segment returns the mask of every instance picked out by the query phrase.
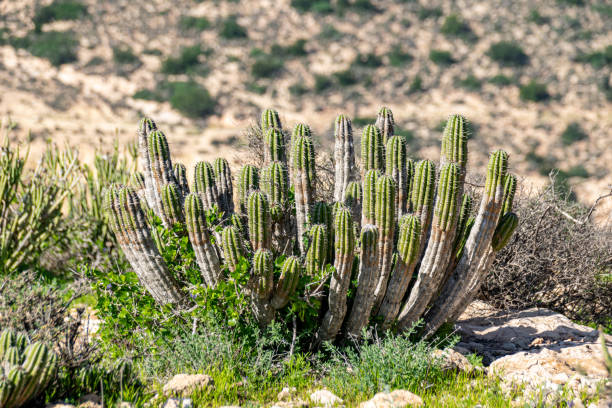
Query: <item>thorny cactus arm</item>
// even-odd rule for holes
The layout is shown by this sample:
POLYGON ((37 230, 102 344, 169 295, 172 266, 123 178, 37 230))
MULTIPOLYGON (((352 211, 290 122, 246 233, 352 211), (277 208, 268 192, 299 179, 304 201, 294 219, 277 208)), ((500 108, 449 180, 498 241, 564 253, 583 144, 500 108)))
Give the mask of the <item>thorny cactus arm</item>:
POLYGON ((211 164, 205 161, 201 161, 196 164, 194 174, 194 191, 201 197, 204 208, 206 210, 212 209, 215 205, 219 206, 219 197, 213 168, 211 164))
POLYGON ((249 195, 248 204, 248 221, 249 237, 252 249, 256 251, 260 249, 271 249, 271 233, 270 210, 268 199, 266 195, 256 190, 249 195))
POLYGON ((328 297, 329 308, 324 317, 321 325, 317 334, 317 341, 320 343, 326 341, 333 340, 340 329, 347 310, 347 293, 350 282, 352 267, 354 259, 354 249, 355 241, 352 217, 348 209, 345 208, 338 210, 335 220, 335 254, 334 271, 331 278, 328 297))
POLYGON ((327 233, 327 226, 320 224, 314 224, 310 230, 310 243, 306 257, 306 274, 312 277, 317 276, 323 268, 327 262, 327 256, 329 243, 327 233))
POLYGON ((309 216, 311 207, 314 203, 315 187, 315 170, 314 149, 311 139, 307 137, 298 137, 295 141, 293 152, 293 160, 292 167, 293 183, 295 191, 296 218, 299 248, 301 253, 305 254, 306 250, 303 237, 307 230, 308 223, 310 222, 309 216))
POLYGON ((228 161, 223 158, 216 158, 213 163, 215 179, 219 198, 220 210, 224 212, 226 217, 230 214, 234 212, 233 190, 231 170, 228 161))
POLYGON ((243 237, 235 226, 226 226, 222 232, 222 245, 225 262, 231 271, 235 271, 241 257, 245 257, 246 252, 242 243, 243 237))
POLYGON ((219 257, 215 247, 211 242, 209 233, 206 224, 204 209, 200 196, 193 192, 185 197, 185 213, 186 225, 190 241, 195 253, 197 263, 204 279, 208 286, 213 287, 222 279, 219 257))
POLYGON ((301 267, 299 258, 295 256, 291 256, 286 258, 282 266, 281 275, 276 283, 274 293, 271 302, 272 307, 277 310, 286 306, 291 296, 297 287, 301 274, 301 267))
POLYGON ((481 201, 479 210, 464 248, 464 252, 455 270, 446 283, 438 298, 426 315, 426 330, 428 334, 435 332, 440 326, 452 316, 460 314, 463 310, 460 311, 466 298, 470 296, 469 289, 478 285, 482 278, 482 274, 486 271, 487 253, 492 251, 491 243, 500 215, 504 198, 504 181, 506 176, 508 157, 506 152, 499 150, 492 154, 489 161, 484 193, 481 201))
POLYGON ((183 199, 182 195, 178 190, 176 184, 167 184, 162 186, 161 195, 161 199, 163 218, 167 222, 167 226, 171 227, 178 223, 184 222, 184 217, 182 205, 183 199))
POLYGON ((379 129, 373 125, 369 125, 364 128, 361 141, 361 170, 363 174, 372 169, 384 171, 384 148, 382 135, 379 129))
POLYGON ((290 180, 293 180, 291 163, 293 163, 293 151, 295 140, 299 137, 305 137, 312 138, 312 132, 310 126, 306 124, 302 123, 295 124, 295 126, 291 135, 289 149, 288 147, 289 155, 289 174, 290 180))
POLYGON ((122 188, 117 191, 113 186, 106 193, 106 206, 109 216, 110 223, 120 245, 138 277, 141 283, 157 302, 161 304, 180 304, 184 302, 185 297, 180 288, 178 283, 169 272, 163 259, 154 243, 145 220, 145 216, 141 208, 139 198, 131 188, 122 188))
POLYGON ((411 180, 408 168, 408 162, 406 144, 405 139, 400 136, 393 136, 388 139, 386 146, 386 174, 392 177, 395 182, 397 187, 397 191, 395 203, 396 215, 398 219, 408 212, 408 206, 411 180))
POLYGON ((274 128, 270 128, 265 131, 264 136, 264 164, 267 165, 274 161, 278 161, 286 163, 286 153, 284 135, 282 130, 274 128))
POLYGON ((379 315, 384 319, 381 328, 385 330, 390 327, 399 312, 401 304, 413 274, 414 269, 418 261, 419 241, 421 235, 420 220, 412 215, 405 215, 400 221, 399 237, 397 244, 397 258, 393 272, 391 276, 385 296, 379 311, 379 315))
POLYGON ((326 249, 326 260, 330 262, 333 258, 334 216, 332 208, 330 205, 324 202, 317 202, 314 206, 312 212, 312 216, 311 216, 313 224, 323 224, 326 229, 327 242, 326 249))
POLYGON ((361 222, 362 203, 362 199, 363 195, 361 183, 356 181, 351 181, 347 186, 344 197, 344 204, 348 207, 351 212, 352 217, 356 225, 357 231, 361 230, 360 220, 361 222))
POLYGON ((266 249, 258 249, 255 253, 253 257, 252 275, 249 283, 254 315, 260 326, 265 327, 274 319, 274 309, 270 303, 270 299, 273 288, 273 281, 274 263, 272 253, 266 249))
POLYGON ((178 185, 181 196, 181 202, 186 195, 190 193, 187 177, 187 172, 186 168, 183 164, 179 163, 174 163, 173 167, 173 171, 177 185, 178 185))
POLYGON ((352 131, 352 125, 349 118, 341 114, 335 119, 335 143, 334 152, 335 174, 334 197, 334 202, 343 201, 347 187, 350 182, 355 181, 357 177, 355 165, 353 136, 352 131))
POLYGON ((282 129, 282 125, 277 111, 269 108, 270 109, 265 109, 262 113, 260 126, 263 132, 271 128, 282 129))
POLYGON ((252 165, 246 165, 241 168, 239 175, 238 182, 239 206, 241 214, 246 214, 247 210, 247 203, 250 193, 254 191, 259 189, 260 183, 259 169, 252 165))
POLYGON ((402 329, 407 329, 417 322, 425 310, 433 296, 438 292, 438 286, 444 278, 448 264, 450 260, 456 227, 456 217, 457 191, 459 175, 459 168, 453 163, 448 163, 441 169, 433 221, 428 244, 419 269, 418 279, 411 291, 410 295, 399 316, 399 324, 402 329))
POLYGON ((137 134, 138 134, 138 139, 139 155, 143 163, 143 175, 145 183, 145 197, 148 204, 155 212, 155 201, 153 193, 154 191, 151 164, 149 156, 148 140, 149 134, 158 129, 155 123, 152 119, 145 117, 139 123, 137 134))
POLYGON ((262 170, 262 176, 261 185, 262 191, 268 195, 270 204, 270 212, 272 223, 272 238, 274 251, 280 253, 285 253, 291 250, 293 245, 291 245, 293 220, 290 215, 288 206, 289 198, 289 186, 288 171, 286 165, 277 161, 272 163, 267 167, 262 170))
POLYGON ((369 170, 365 175, 363 179, 363 197, 361 215, 361 225, 375 224, 375 215, 377 198, 376 195, 376 183, 380 175, 380 171, 376 170, 369 170))
POLYGON ((395 229, 396 224, 395 219, 395 202, 396 188, 395 183, 391 177, 386 175, 381 175, 376 183, 376 194, 377 198, 375 216, 375 224, 379 230, 379 261, 377 283, 374 294, 374 311, 378 310, 386 291, 389 277, 391 272, 393 253, 395 229))
POLYGON ((152 182, 148 183, 145 176, 145 181, 148 190, 150 183, 153 189, 152 194, 154 201, 154 205, 153 209, 156 215, 159 216, 166 227, 170 225, 169 220, 165 219, 162 209, 162 187, 167 184, 173 184, 177 187, 172 166, 170 153, 166 136, 159 130, 149 133, 148 140, 149 160, 151 167, 152 182))
POLYGON ((357 291, 346 326, 346 330, 348 335, 356 338, 360 337, 362 328, 367 325, 373 304, 374 298, 372 295, 376 285, 378 262, 378 228, 374 225, 368 224, 363 227, 361 231, 361 240, 360 259, 358 279, 357 291))
POLYGON ((383 107, 379 110, 375 124, 377 128, 381 131, 384 146, 386 146, 387 142, 390 137, 394 136, 394 120, 392 111, 388 107, 383 107))
POLYGON ((511 174, 507 174, 505 178, 504 185, 504 201, 502 205, 502 209, 501 213, 502 215, 512 211, 512 208, 517 186, 517 179, 515 175, 511 174))
POLYGON ((472 211, 473 199, 469 194, 465 193, 463 195, 461 208, 459 214, 453 248, 451 255, 451 259, 448 266, 444 281, 442 285, 443 286, 456 267, 458 262, 461 257, 466 242, 474 222, 474 217, 471 215, 472 211))
POLYGON ((145 181, 143 173, 139 172, 135 172, 130 178, 129 184, 135 191, 138 195, 142 203, 147 204, 148 202, 146 196, 146 190, 145 181))
POLYGON ((411 205, 413 214, 419 219, 421 226, 421 231, 419 257, 423 254, 427 241, 427 235, 430 226, 432 214, 434 191, 435 193, 435 166, 433 162, 429 160, 422 160, 417 163, 414 176, 411 194, 411 205))

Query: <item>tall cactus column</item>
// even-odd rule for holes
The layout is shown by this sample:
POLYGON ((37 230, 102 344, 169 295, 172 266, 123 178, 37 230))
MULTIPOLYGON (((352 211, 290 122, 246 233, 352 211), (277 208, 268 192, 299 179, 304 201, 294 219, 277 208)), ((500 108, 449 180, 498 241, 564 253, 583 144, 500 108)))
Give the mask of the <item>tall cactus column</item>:
POLYGON ((393 136, 388 139, 386 147, 386 174, 392 177, 395 182, 397 187, 397 191, 395 203, 397 219, 399 219, 408 212, 409 196, 413 173, 410 161, 407 156, 407 152, 405 138, 398 136, 393 136))
POLYGON ((375 224, 375 216, 377 199, 376 184, 377 181, 380 176, 380 170, 373 169, 366 172, 363 178, 363 190, 361 214, 361 225, 375 224))
POLYGON ((220 208, 219 201, 219 195, 215 179, 215 175, 213 167, 209 162, 201 161, 196 164, 194 174, 194 191, 200 195, 205 210, 212 209, 215 205, 220 208))
POLYGON ((485 189, 475 221, 465 246, 463 254, 455 270, 446 283, 439 296, 426 316, 427 329, 429 333, 434 332, 451 316, 456 315, 465 298, 469 296, 469 287, 473 285, 482 269, 479 265, 486 264, 487 253, 491 250, 491 242, 496 229, 502 208, 504 197, 504 183, 506 176, 508 157, 507 153, 503 151, 496 151, 491 156, 489 161, 485 189))
POLYGON ((396 188, 395 183, 391 177, 386 175, 381 175, 377 181, 376 186, 376 197, 377 195, 375 218, 375 223, 379 230, 380 235, 379 240, 379 256, 378 279, 374 294, 374 311, 378 310, 386 291, 389 277, 391 273, 394 243, 395 228, 396 224, 395 219, 395 202, 396 188))
POLYGON ((383 139, 383 144, 386 146, 388 139, 394 136, 394 119, 392 111, 387 107, 383 107, 379 110, 375 124, 376 126, 381 132, 383 139))
POLYGON ((154 198, 153 179, 152 177, 151 164, 149 156, 148 139, 150 133, 157 130, 157 126, 153 120, 145 117, 140 121, 137 132, 138 138, 139 155, 143 163, 143 176, 145 184, 145 196, 147 204, 157 213, 157 209, 155 208, 156 202, 154 198))
POLYGON ((165 226, 169 226, 172 222, 165 218, 162 206, 162 188, 166 185, 173 184, 178 192, 179 188, 174 176, 174 172, 171 161, 171 157, 166 136, 160 130, 149 132, 147 144, 149 161, 151 166, 151 183, 147 182, 145 172, 145 183, 148 189, 149 183, 152 187, 152 194, 154 202, 154 213, 161 218, 165 226))
POLYGON ((252 275, 249 284, 250 288, 254 314, 256 319, 261 327, 267 326, 274 319, 274 309, 270 303, 270 299, 273 289, 273 283, 274 263, 272 253, 266 249, 260 249, 255 252, 253 258, 252 275))
POLYGON ((352 125, 349 118, 341 114, 335 119, 335 143, 334 152, 335 174, 334 201, 338 202, 344 199, 348 184, 356 179, 356 173, 354 153, 354 147, 352 129, 352 125))
POLYGON ((373 169, 383 171, 385 166, 384 147, 383 137, 379 129, 373 125, 369 125, 364 128, 361 141, 361 172, 364 174, 373 169))
POLYGON ((435 166, 433 162, 429 160, 422 160, 416 164, 411 195, 411 201, 412 213, 419 219, 421 226, 420 246, 418 258, 420 258, 424 250, 427 243, 427 235, 431 221, 433 205, 433 199, 435 191, 435 166))
POLYGON ((247 213, 247 204, 249 195, 260 188, 260 178, 259 169, 252 165, 245 165, 240 169, 238 180, 238 197, 240 213, 244 215, 247 213))
POLYGON ((331 278, 328 298, 329 308, 324 317, 317 335, 317 340, 319 343, 332 340, 335 338, 340 329, 347 310, 347 294, 350 282, 352 267, 355 255, 354 250, 355 241, 352 218, 349 210, 345 208, 338 209, 335 219, 335 252, 334 271, 331 278))
POLYGON ((213 164, 215 179, 217 187, 219 199, 220 210, 224 212, 227 217, 234 212, 233 191, 231 170, 228 161, 223 158, 216 158, 213 164))
POLYGON ((298 238, 298 242, 301 254, 305 255, 306 250, 304 242, 304 235, 307 231, 310 220, 309 216, 311 208, 314 203, 315 187, 315 167, 314 150, 312 142, 309 137, 298 137, 293 148, 293 154, 292 173, 295 192, 296 216, 298 238))
POLYGON ((444 278, 453 247, 456 225, 457 186, 459 177, 459 169, 454 163, 444 165, 441 171, 434 213, 434 218, 428 244, 420 266, 418 278, 399 317, 399 324, 401 328, 409 328, 421 317, 433 296, 437 293, 439 284, 444 278))
POLYGON ((268 199, 266 195, 261 192, 257 191, 250 194, 248 202, 248 223, 249 237, 252 249, 255 251, 261 249, 271 249, 271 233, 270 210, 268 199))

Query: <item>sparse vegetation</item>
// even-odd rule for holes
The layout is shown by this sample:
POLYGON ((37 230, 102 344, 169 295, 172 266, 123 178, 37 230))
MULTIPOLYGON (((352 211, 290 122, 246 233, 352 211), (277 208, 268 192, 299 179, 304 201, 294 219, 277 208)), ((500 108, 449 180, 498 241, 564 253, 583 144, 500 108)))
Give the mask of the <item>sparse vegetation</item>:
POLYGON ((269 55, 263 54, 256 57, 251 67, 251 74, 255 79, 266 78, 271 78, 280 73, 284 67, 284 61, 280 58, 271 56, 269 55))
POLYGON ((588 135, 584 131, 581 126, 578 122, 571 122, 561 134, 561 141, 563 145, 568 146, 574 143, 579 141, 588 139, 588 135))
POLYGON ((202 119, 213 113, 216 103, 207 90, 195 82, 190 81, 188 82, 172 82, 168 84, 171 89, 171 95, 169 101, 172 107, 189 117, 202 119))
POLYGON ((452 55, 449 51, 432 49, 429 54, 429 59, 437 65, 442 66, 446 66, 454 64, 456 61, 452 55))
POLYGON ((54 0, 51 4, 37 9, 33 19, 34 26, 37 33, 41 32, 43 25, 54 21, 69 20, 77 20, 87 14, 87 7, 79 1, 69 0, 54 0))
POLYGON ((162 62, 161 73, 177 75, 175 74, 196 73, 202 75, 207 72, 206 68, 200 61, 200 56, 205 55, 210 51, 203 51, 200 45, 196 45, 192 46, 181 48, 179 55, 176 57, 168 57, 162 62))
POLYGON ((499 86, 508 86, 513 84, 514 80, 511 78, 507 76, 502 74, 498 74, 491 78, 490 78, 488 82, 499 86))
POLYGON ((443 14, 441 8, 437 7, 427 8, 429 7, 420 7, 417 13, 417 16, 420 21, 430 18, 437 18, 442 16, 443 14))
POLYGON ((314 91, 317 93, 321 93, 329 89, 333 86, 333 81, 330 77, 323 75, 315 75, 315 80, 314 91))
POLYGON ((219 32, 219 36, 224 39, 231 40, 240 39, 244 39, 248 38, 248 31, 243 26, 238 23, 236 16, 230 16, 220 22, 219 32))
POLYGON ((372 53, 362 54, 357 55, 355 59, 350 66, 357 68, 377 68, 383 65, 382 59, 378 56, 372 53))
POLYGON ((520 98, 525 101, 541 102, 550 99, 550 94, 548 93, 546 85, 538 82, 534 80, 532 80, 524 85, 520 86, 520 98))
POLYGON ((278 44, 273 45, 270 50, 270 54, 276 57, 281 58, 289 58, 302 57, 308 54, 305 48, 307 40, 303 39, 299 39, 293 43, 286 46, 282 46, 278 44))
POLYGON ((141 64, 141 62, 137 55, 135 55, 133 51, 130 47, 124 46, 118 47, 113 47, 113 58, 116 63, 122 65, 129 65, 136 66, 141 64))
POLYGON ((452 14, 447 16, 440 30, 440 32, 449 37, 455 37, 460 38, 467 41, 473 41, 477 38, 470 27, 458 14, 452 14))
POLYGON ((460 78, 456 80, 457 85, 471 91, 477 91, 481 89, 482 85, 482 81, 474 76, 473 74, 469 74, 469 75, 463 78, 460 78))
POLYGON ((392 47, 391 51, 387 55, 389 60, 389 64, 394 67, 402 67, 410 63, 414 59, 412 55, 408 52, 404 50, 402 46, 397 44, 392 47))
POLYGON ((420 75, 416 75, 410 84, 408 92, 411 93, 419 92, 424 90, 422 82, 422 79, 420 75))
POLYGON ((349 86, 354 85, 358 83, 358 79, 356 75, 354 74, 352 70, 348 69, 343 71, 335 72, 333 75, 334 79, 337 81, 340 86, 349 86))
POLYGON ((547 24, 550 22, 550 18, 542 15, 538 10, 539 9, 532 9, 529 14, 528 21, 538 25, 542 25, 547 24))
POLYGON ((504 41, 492 44, 487 53, 490 58, 504 66, 522 66, 528 64, 528 57, 519 45, 512 42, 504 41))
POLYGON ((184 30, 191 30, 202 31, 211 28, 211 24, 209 20, 205 17, 188 16, 184 16, 180 18, 179 26, 184 30))
POLYGON ((73 62, 77 60, 77 49, 79 43, 74 33, 70 31, 63 32, 55 31, 47 31, 39 33, 31 32, 27 36, 20 38, 11 38, 12 45, 17 48, 23 48, 35 56, 49 60, 52 65, 59 66, 64 64, 73 62))
POLYGON ((599 69, 608 66, 612 66, 612 45, 610 45, 603 49, 604 50, 595 51, 577 56, 576 59, 577 61, 591 64, 594 68, 599 69))

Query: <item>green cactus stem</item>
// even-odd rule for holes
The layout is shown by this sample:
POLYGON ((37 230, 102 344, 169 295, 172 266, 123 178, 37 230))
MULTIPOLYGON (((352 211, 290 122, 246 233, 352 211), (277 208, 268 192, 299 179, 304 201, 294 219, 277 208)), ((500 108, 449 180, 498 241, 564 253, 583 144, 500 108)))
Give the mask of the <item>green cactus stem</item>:
POLYGON ((270 303, 270 298, 272 294, 274 282, 273 280, 274 268, 274 261, 272 253, 266 249, 259 249, 254 253, 253 260, 252 275, 249 284, 250 288, 254 315, 260 326, 263 327, 267 326, 274 318, 274 309, 270 303))
POLYGON ((200 196, 205 210, 211 209, 215 207, 219 208, 219 196, 215 178, 213 166, 209 162, 201 161, 195 164, 194 179, 194 186, 193 190, 200 196))
POLYGON ((181 202, 186 195, 190 193, 189 185, 187 178, 187 171, 185 165, 178 163, 174 163, 173 168, 173 173, 181 195, 181 202))
POLYGON ((350 282, 352 267, 355 255, 354 250, 355 241, 353 223, 350 212, 346 207, 338 210, 335 219, 335 257, 334 266, 335 270, 331 278, 328 299, 329 308, 324 317, 321 325, 317 334, 317 340, 319 343, 333 340, 339 332, 347 310, 347 294, 350 282))
POLYGON ((205 213, 202 201, 198 194, 192 193, 186 196, 184 207, 187 231, 195 254, 197 263, 204 280, 209 287, 214 287, 222 278, 219 257, 216 249, 210 239, 210 235, 206 225, 205 213))
POLYGON ((420 250, 419 257, 423 254, 427 240, 426 235, 429 229, 432 217, 433 201, 435 190, 435 166, 433 162, 429 160, 418 161, 415 167, 415 172, 412 185, 411 198, 411 209, 413 214, 418 217, 421 224, 420 250))
POLYGON ((382 134, 378 128, 374 125, 369 125, 364 128, 361 141, 361 170, 363 175, 369 170, 373 169, 383 171, 384 169, 384 147, 382 134))
POLYGON ((238 182, 238 188, 240 212, 245 215, 247 211, 247 203, 250 193, 260 188, 260 182, 259 169, 252 165, 246 165, 241 168, 239 175, 238 182))
POLYGON ((259 249, 271 249, 271 230, 270 209, 268 199, 266 195, 258 190, 249 194, 248 205, 248 222, 249 236, 252 249, 255 251, 259 249))
POLYGON ((233 190, 231 170, 228 161, 223 158, 216 158, 213 163, 216 186, 218 191, 220 210, 228 215, 234 212, 233 190))
POLYGON ((145 198, 148 205, 155 210, 155 200, 153 194, 154 191, 153 186, 153 181, 150 158, 149 157, 148 138, 150 133, 157 130, 157 127, 154 121, 150 118, 144 117, 139 123, 137 132, 138 138, 138 142, 139 156, 143 163, 143 177, 145 181, 145 198))
POLYGON ((362 227, 360 242, 361 244, 357 291, 346 325, 346 331, 349 336, 355 338, 360 338, 362 329, 367 325, 375 297, 372 294, 377 284, 379 256, 378 240, 379 238, 378 228, 374 225, 369 224, 362 227))
POLYGON ((377 198, 376 195, 376 183, 381 174, 379 170, 370 170, 365 173, 363 180, 363 196, 361 216, 361 225, 375 224, 375 215, 377 198))
POLYGON ((380 131, 382 135, 383 139, 383 143, 386 147, 387 142, 390 137, 394 136, 394 120, 392 111, 387 107, 383 107, 379 110, 375 124, 380 131))
POLYGON ((292 165, 293 169, 292 173, 295 192, 296 215, 296 219, 298 238, 298 242, 301 254, 305 255, 306 249, 304 243, 304 235, 306 232, 310 217, 310 210, 314 202, 315 190, 315 167, 314 150, 312 140, 307 137, 298 137, 293 148, 293 161, 292 165))
POLYGON ((151 195, 154 199, 152 207, 156 215, 164 221, 162 210, 162 195, 161 191, 163 186, 167 184, 175 184, 177 187, 172 166, 170 153, 166 137, 161 131, 157 130, 148 134, 148 155, 151 168, 151 175, 152 179, 150 183, 146 180, 147 175, 145 171, 145 181, 147 188, 152 187, 151 195))
POLYGON ((392 177, 396 184, 397 190, 395 205, 397 218, 399 219, 408 212, 410 187, 412 174, 409 174, 409 169, 406 144, 404 137, 398 136, 393 136, 388 139, 386 146, 386 174, 392 177))
POLYGON ((463 196, 457 224, 456 233, 452 251, 451 260, 447 269, 446 280, 454 270, 463 252, 464 247, 474 222, 474 217, 471 215, 473 203, 472 197, 466 193, 463 196))
POLYGON ((330 246, 328 238, 328 229, 326 225, 320 224, 316 224, 311 227, 309 234, 310 238, 310 243, 306 257, 306 274, 311 277, 318 276, 322 269, 323 269, 327 262, 328 247, 330 246))
POLYGON ((516 192, 517 184, 517 179, 515 175, 511 174, 507 174, 505 178, 504 185, 504 197, 502 206, 502 210, 501 214, 503 215, 512 211, 513 204, 514 198, 516 192))
POLYGON ((289 184, 288 171, 286 165, 280 161, 275 161, 262 170, 261 190, 268 195, 272 207, 275 207, 280 210, 284 210, 287 205, 289 197, 289 184))
POLYGON ((360 226, 362 208, 363 194, 361 183, 356 181, 351 181, 347 186, 344 197, 344 204, 351 212, 352 217, 356 225, 357 231, 361 230, 361 224, 360 226))
POLYGON ((353 134, 351 121, 347 116, 340 114, 335 121, 335 130, 334 134, 335 140, 334 153, 335 173, 334 196, 334 201, 338 202, 343 200, 349 183, 357 180, 357 173, 355 165, 353 134))
POLYGON ((162 187, 161 194, 162 198, 161 202, 162 206, 162 219, 165 225, 174 226, 175 224, 184 222, 184 219, 182 205, 183 198, 177 188, 177 184, 167 184, 162 187))
POLYGON ((284 307, 289 303, 290 298, 296 289, 302 272, 299 258, 295 256, 290 256, 284 260, 281 270, 281 274, 275 286, 274 293, 271 302, 272 307, 276 310, 282 309, 284 307))
POLYGON ((508 212, 501 217, 494 233, 491 244, 493 250, 497 252, 504 248, 507 244, 512 236, 518 225, 518 216, 512 212, 508 212))
POLYGON ((261 119, 260 126, 264 134, 269 128, 282 129, 282 126, 279 115, 277 111, 269 108, 264 110, 261 115, 261 119))
POLYGON ((321 224, 325 225, 326 229, 327 237, 327 260, 331 261, 333 258, 333 239, 334 213, 332 207, 328 204, 324 202, 317 202, 313 207, 311 216, 313 224, 321 224))
POLYGON ((264 164, 267 165, 274 161, 278 161, 286 163, 286 150, 284 136, 283 132, 279 129, 274 128, 270 128, 265 131, 264 136, 264 164))
POLYGON ((466 165, 467 163, 468 149, 467 149, 470 125, 466 118, 460 115, 451 115, 447 121, 445 128, 443 132, 441 151, 440 168, 449 163, 453 163, 458 166, 460 173, 460 178, 461 182, 465 179, 466 165))
POLYGON ((246 252, 243 245, 243 238, 236 227, 232 226, 226 226, 222 232, 222 245, 225 262, 229 269, 233 272, 235 271, 241 258, 246 256, 246 252))

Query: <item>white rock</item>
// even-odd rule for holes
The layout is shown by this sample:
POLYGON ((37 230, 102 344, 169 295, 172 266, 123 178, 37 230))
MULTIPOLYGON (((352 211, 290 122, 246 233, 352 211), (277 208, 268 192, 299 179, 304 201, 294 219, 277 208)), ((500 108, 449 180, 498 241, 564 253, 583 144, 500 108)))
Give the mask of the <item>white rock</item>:
POLYGON ((378 393, 371 399, 360 404, 360 408, 389 408, 412 407, 422 406, 423 402, 420 397, 406 390, 395 390, 389 393, 383 392, 378 393))
POLYGON ((188 396, 195 391, 206 387, 212 384, 212 379, 209 375, 199 374, 192 375, 188 374, 177 374, 167 383, 163 386, 163 393, 166 395, 173 395, 188 396))
POLYGON ((338 404, 342 404, 343 400, 334 394, 330 391, 325 389, 317 390, 310 394, 310 400, 316 404, 320 404, 326 407, 330 407, 338 404))

